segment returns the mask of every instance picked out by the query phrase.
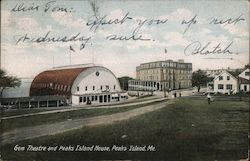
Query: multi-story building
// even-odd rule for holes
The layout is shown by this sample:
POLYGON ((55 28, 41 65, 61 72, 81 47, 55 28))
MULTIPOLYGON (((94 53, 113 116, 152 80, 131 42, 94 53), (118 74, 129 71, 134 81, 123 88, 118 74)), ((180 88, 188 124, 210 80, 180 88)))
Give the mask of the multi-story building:
POLYGON ((176 62, 172 60, 167 60, 165 61, 160 61, 144 63, 139 66, 136 67, 136 79, 134 80, 130 80, 129 83, 129 90, 134 91, 147 91, 166 90, 179 89, 184 88, 188 88, 192 86, 191 78, 192 76, 192 63, 184 63, 184 60, 179 60, 176 62))

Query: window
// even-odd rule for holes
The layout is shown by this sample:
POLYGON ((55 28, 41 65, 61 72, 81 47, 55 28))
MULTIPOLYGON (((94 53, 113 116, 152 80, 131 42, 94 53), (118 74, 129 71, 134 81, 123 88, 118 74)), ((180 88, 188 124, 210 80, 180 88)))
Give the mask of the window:
POLYGON ((224 89, 224 85, 222 84, 218 84, 218 89, 224 89))
POLYGON ((227 84, 226 87, 226 89, 232 90, 232 84, 227 84))
POLYGON ((93 86, 93 90, 95 90, 95 86, 93 86))
POLYGON ((87 91, 88 90, 86 85, 85 87, 85 91, 87 91))
POLYGON ((100 86, 101 91, 102 90, 102 86, 100 86))
POLYGON ((70 91, 70 87, 69 85, 67 91, 69 92, 70 91))
POLYGON ((116 87, 114 84, 114 89, 115 91, 116 87))
POLYGON ((83 101, 83 97, 80 97, 79 102, 81 103, 83 101))
POLYGON ((230 80, 230 76, 227 76, 227 80, 230 80))
POLYGON ((245 72, 245 76, 250 76, 250 72, 245 72))
POLYGON ((247 85, 244 85, 244 91, 247 91, 247 85))
POLYGON ((83 102, 86 102, 86 97, 83 97, 83 102))
POLYGON ((223 80, 223 76, 219 76, 219 80, 223 80))
POLYGON ((94 101, 94 96, 92 96, 91 101, 94 101))
POLYGON ((95 96, 95 101, 97 101, 97 96, 95 96))
POLYGON ((66 91, 67 89, 67 85, 64 85, 64 89, 62 90, 66 91))
POLYGON ((79 91, 79 86, 77 86, 77 91, 79 91))

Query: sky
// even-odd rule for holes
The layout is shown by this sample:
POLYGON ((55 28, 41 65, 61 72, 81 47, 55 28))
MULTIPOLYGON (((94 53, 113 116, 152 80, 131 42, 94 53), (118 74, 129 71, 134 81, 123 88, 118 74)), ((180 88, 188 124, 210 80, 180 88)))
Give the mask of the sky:
POLYGON ((5 69, 9 74, 21 77, 33 77, 43 71, 59 66, 81 64, 92 63, 104 66, 111 70, 117 77, 126 76, 136 77, 136 67, 142 63, 171 59, 175 61, 182 59, 193 64, 193 70, 201 69, 240 68, 249 63, 249 2, 246 0, 212 0, 208 1, 202 0, 139 0, 135 1, 123 0, 97 1, 93 0, 79 1, 23 1, 3 0, 1 3, 1 68, 5 69), (86 38, 90 37, 84 48, 80 49, 81 44, 85 41, 53 42, 32 42, 22 39, 26 34, 30 38, 36 38, 43 37, 49 32, 48 37, 71 37, 78 33, 86 38), (218 44, 221 50, 229 50, 231 54, 229 52, 221 53, 210 53, 205 55, 200 52, 191 55, 192 51, 197 51, 206 48, 202 51, 212 51, 218 44), (115 35, 129 38, 134 35, 134 38, 148 39, 146 41, 129 39, 130 40, 108 40, 115 35), (96 23, 101 21, 103 25, 99 25, 95 31, 96 25, 92 28, 86 24, 90 24, 95 21, 96 23), (105 22, 112 22, 112 24, 105 24, 105 22), (94 10, 91 4, 95 4, 94 10), (118 24, 114 24, 115 18, 118 24), (200 43, 200 48, 196 48, 200 43), (69 50, 71 46, 74 50, 69 50), (182 24, 185 19, 186 23, 182 24))

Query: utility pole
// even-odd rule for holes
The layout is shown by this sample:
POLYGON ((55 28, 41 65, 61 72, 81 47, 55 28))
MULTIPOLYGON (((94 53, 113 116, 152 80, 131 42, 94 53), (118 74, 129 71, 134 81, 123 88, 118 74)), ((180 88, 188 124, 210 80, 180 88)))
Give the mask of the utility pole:
POLYGON ((168 70, 168 75, 169 83, 169 87, 168 91, 170 92, 171 87, 171 83, 170 76, 171 78, 170 67, 170 61, 169 59, 168 70))
POLYGON ((0 70, 2 66, 1 65, 2 58, 1 55, 1 51, 0 54, 0 70))
MULTIPOLYGON (((170 60, 166 60, 166 56, 165 58, 166 68, 166 73, 168 70, 168 82, 169 80, 168 85, 169 83, 168 88, 168 94, 170 92, 171 86, 170 75, 171 77, 170 68, 170 60), (168 61, 168 66, 167 64, 168 61)), ((167 50, 166 47, 164 52, 166 53, 164 54, 167 54, 167 50)), ((167 81, 167 80, 166 79, 166 81, 167 81)))
POLYGON ((161 63, 161 74, 162 72, 161 77, 161 86, 162 84, 163 83, 164 97, 166 97, 166 91, 164 78, 163 65, 161 63), (163 81, 162 82, 162 80, 163 80, 163 81))

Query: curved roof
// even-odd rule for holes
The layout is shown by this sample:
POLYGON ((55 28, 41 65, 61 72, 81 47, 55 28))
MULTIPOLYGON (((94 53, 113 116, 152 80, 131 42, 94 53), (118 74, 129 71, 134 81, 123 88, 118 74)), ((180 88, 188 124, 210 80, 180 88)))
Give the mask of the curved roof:
POLYGON ((31 85, 30 92, 30 96, 47 95, 60 95, 69 96, 71 87, 73 84, 78 75, 85 70, 92 67, 80 67, 78 68, 61 69, 51 70, 45 71, 36 76, 33 81, 31 85))

